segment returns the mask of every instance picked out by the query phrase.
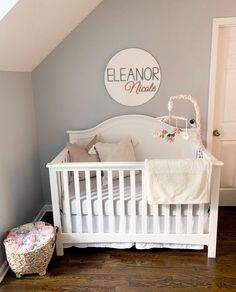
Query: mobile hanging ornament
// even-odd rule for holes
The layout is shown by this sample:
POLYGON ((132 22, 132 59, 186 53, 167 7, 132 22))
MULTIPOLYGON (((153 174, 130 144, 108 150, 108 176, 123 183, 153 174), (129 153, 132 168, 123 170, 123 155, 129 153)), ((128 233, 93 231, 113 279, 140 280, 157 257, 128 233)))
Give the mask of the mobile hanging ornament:
POLYGON ((190 101, 193 105, 195 110, 196 120, 196 141, 199 148, 200 149, 204 147, 202 143, 201 134, 201 129, 200 112, 198 104, 196 100, 190 95, 179 95, 177 96, 173 96, 169 98, 168 107, 168 111, 169 111, 168 115, 160 117, 156 119, 162 123, 163 123, 163 128, 159 131, 155 131, 152 135, 156 138, 158 137, 165 140, 170 143, 174 142, 177 135, 181 134, 181 136, 184 140, 188 140, 189 136, 187 124, 187 118, 172 115, 171 113, 173 109, 173 101, 176 100, 186 100, 190 101), (178 125, 178 121, 184 121, 185 123, 185 127, 181 129, 178 125), (172 130, 167 130, 168 126, 172 130), (172 125, 174 124, 175 126, 172 125))

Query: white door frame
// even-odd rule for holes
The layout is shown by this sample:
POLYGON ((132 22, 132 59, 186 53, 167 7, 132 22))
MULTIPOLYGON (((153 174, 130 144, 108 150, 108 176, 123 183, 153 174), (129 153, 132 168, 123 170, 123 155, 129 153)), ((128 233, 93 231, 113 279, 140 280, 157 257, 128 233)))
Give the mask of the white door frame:
POLYGON ((215 100, 216 77, 217 64, 218 50, 219 28, 224 27, 236 26, 236 17, 230 17, 228 18, 214 18, 213 21, 212 35, 211 56, 210 72, 209 91, 208 112, 207 138, 207 150, 211 152, 212 150, 212 142, 213 138, 212 135, 213 131, 215 100))

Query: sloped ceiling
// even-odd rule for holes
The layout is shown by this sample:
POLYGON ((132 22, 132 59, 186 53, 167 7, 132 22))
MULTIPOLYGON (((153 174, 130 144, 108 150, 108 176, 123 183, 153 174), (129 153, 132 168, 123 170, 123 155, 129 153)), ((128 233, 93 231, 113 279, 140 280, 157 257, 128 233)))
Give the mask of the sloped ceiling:
POLYGON ((7 71, 30 72, 85 18, 102 0, 20 0, 12 9, 0 22, 0 71, 7 71))

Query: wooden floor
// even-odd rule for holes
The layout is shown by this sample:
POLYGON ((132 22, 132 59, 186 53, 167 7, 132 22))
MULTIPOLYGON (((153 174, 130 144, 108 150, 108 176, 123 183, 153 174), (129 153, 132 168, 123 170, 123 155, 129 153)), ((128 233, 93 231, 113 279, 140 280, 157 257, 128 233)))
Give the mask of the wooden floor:
POLYGON ((61 257, 54 256, 48 268, 46 275, 41 277, 37 275, 24 276, 20 279, 16 279, 13 273, 10 270, 0 286, 0 291, 93 291, 104 292, 102 291, 131 292, 136 291, 140 292, 167 291, 171 290, 178 291, 202 291, 204 287, 211 290, 226 289, 236 290, 236 208, 231 208, 221 208, 219 214, 219 223, 217 253, 217 258, 208 260, 207 255, 207 250, 201 251, 192 251, 160 249, 156 249, 141 251, 134 249, 126 250, 104 249, 95 248, 85 249, 81 249, 71 248, 66 250, 65 256, 61 257))

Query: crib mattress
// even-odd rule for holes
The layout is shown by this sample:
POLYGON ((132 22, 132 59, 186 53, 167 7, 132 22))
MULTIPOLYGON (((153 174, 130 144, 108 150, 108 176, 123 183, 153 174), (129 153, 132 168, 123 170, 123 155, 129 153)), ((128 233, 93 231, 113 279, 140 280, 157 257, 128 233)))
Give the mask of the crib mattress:
MULTIPOLYGON (((142 191, 141 179, 141 174, 135 176, 135 187, 136 209, 137 215, 141 215, 142 191)), ((130 177, 124 177, 124 195, 125 213, 130 216, 131 208, 131 198, 130 181, 129 183, 130 177)), ((91 196, 92 214, 97 217, 98 214, 98 200, 96 182, 96 177, 90 179, 91 189, 91 196)), ((114 215, 120 215, 120 202, 119 183, 119 179, 113 179, 113 197, 114 215)), ((87 215, 87 202, 85 181, 80 181, 80 195, 81 209, 82 215, 87 215)), ((69 185, 69 192, 70 206, 71 214, 73 215, 77 214, 77 210, 76 203, 74 182, 72 181, 69 185)), ((109 215, 109 201, 108 186, 102 186, 102 200, 104 215, 109 215)), ((62 211, 65 212, 65 199, 63 195, 62 200, 62 211)))

